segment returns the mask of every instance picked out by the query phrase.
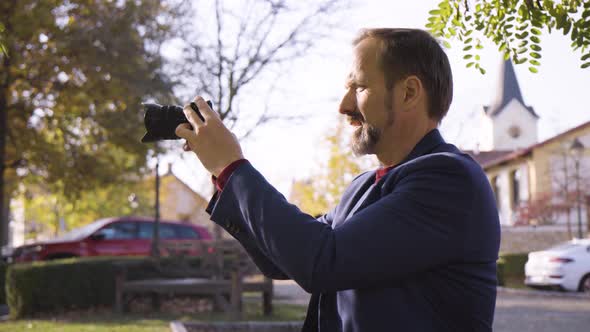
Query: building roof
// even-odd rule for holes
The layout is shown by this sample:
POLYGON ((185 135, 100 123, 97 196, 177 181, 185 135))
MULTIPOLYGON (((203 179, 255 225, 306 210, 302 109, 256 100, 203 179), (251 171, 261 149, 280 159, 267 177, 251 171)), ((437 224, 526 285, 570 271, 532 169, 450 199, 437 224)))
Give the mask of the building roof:
POLYGON ((511 59, 503 61, 498 84, 497 93, 491 105, 488 106, 484 106, 484 110, 487 115, 492 117, 497 115, 502 112, 511 100, 515 99, 528 110, 530 114, 539 119, 539 117, 532 107, 525 105, 518 82, 511 59))
POLYGON ((590 121, 589 121, 582 124, 550 138, 544 141, 537 143, 526 148, 522 149, 515 150, 507 154, 501 154, 495 159, 490 160, 485 163, 479 163, 484 169, 504 163, 525 156, 529 155, 534 149, 541 147, 554 142, 563 138, 577 131, 588 128, 590 127, 590 121))
POLYGON ((488 163, 492 161, 500 158, 514 152, 513 150, 500 150, 484 151, 480 151, 466 150, 462 152, 469 154, 469 155, 477 162, 483 167, 488 163))

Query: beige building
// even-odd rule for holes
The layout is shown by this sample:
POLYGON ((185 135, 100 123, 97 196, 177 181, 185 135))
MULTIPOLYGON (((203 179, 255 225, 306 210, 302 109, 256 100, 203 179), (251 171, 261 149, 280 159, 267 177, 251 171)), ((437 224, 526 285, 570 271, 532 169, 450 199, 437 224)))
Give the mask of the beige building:
POLYGON ((170 171, 166 174, 161 176, 160 203, 160 215, 162 220, 172 220, 197 224, 208 228, 213 235, 213 228, 214 224, 210 219, 209 215, 204 211, 207 205, 210 197, 205 198, 194 190, 170 171))
POLYGON ((590 121, 541 142, 537 140, 537 127, 538 117, 533 108, 524 103, 511 61, 506 61, 503 65, 497 96, 491 106, 484 107, 482 114, 482 138, 480 142, 481 151, 467 151, 485 170, 496 196, 501 223, 506 226, 515 225, 534 225, 547 224, 571 227, 577 235, 578 214, 584 229, 588 222, 586 205, 590 192, 587 174, 590 166, 590 152, 590 121))

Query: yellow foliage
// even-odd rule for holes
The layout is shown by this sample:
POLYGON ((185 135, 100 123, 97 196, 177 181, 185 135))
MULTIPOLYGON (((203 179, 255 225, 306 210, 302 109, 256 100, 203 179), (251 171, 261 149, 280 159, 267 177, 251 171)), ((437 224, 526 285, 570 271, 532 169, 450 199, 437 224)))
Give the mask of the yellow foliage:
POLYGON ((345 129, 345 122, 341 121, 337 125, 335 132, 331 135, 326 136, 326 140, 329 150, 328 158, 317 173, 313 175, 308 179, 294 182, 291 191, 291 201, 299 207, 304 212, 314 216, 325 214, 338 203, 345 189, 356 176, 369 167, 378 165, 375 161, 365 161, 354 156, 347 145, 350 140, 345 129))

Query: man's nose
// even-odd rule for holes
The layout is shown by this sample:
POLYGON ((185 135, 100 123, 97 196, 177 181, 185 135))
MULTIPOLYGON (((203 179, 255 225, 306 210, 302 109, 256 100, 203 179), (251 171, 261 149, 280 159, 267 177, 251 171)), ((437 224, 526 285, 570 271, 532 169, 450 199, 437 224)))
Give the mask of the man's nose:
POLYGON ((342 114, 348 114, 354 112, 356 108, 356 102, 354 97, 352 93, 350 88, 343 97, 340 103, 339 108, 339 113, 342 114))

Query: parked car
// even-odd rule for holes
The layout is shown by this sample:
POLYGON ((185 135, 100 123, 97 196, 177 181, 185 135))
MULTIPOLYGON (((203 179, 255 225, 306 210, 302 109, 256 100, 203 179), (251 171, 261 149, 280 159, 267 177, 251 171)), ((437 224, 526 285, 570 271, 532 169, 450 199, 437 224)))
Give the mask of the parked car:
POLYGON ((574 240, 561 244, 543 251, 533 252, 529 253, 527 262, 525 265, 525 284, 531 287, 547 287, 556 288, 569 291, 577 291, 590 293, 590 239, 574 239, 574 240))
MULTIPOLYGON (((101 219, 82 227, 75 229, 64 235, 52 240, 25 245, 14 249, 12 256, 14 262, 25 262, 73 257, 94 256, 146 256, 150 254, 154 224, 154 219, 138 217, 121 217, 101 219)), ((207 241, 213 238, 206 228, 192 224, 169 221, 159 221, 159 237, 163 243, 173 243, 173 248, 178 249, 175 253, 196 256, 200 255, 200 246, 195 246, 195 241, 207 241)))

